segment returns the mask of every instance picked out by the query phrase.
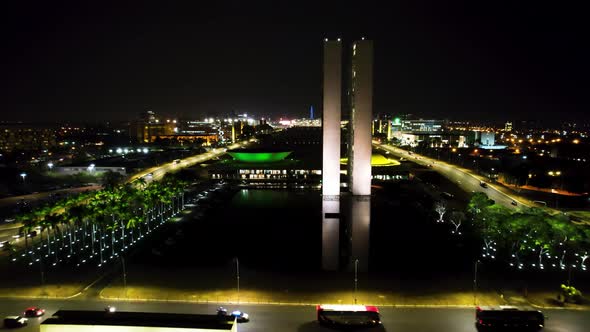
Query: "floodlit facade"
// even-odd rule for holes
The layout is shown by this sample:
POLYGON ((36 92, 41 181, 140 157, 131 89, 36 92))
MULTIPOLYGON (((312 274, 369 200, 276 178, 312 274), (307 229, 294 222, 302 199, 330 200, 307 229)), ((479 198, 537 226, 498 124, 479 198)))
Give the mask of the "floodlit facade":
POLYGON ((373 41, 365 40, 353 42, 352 53, 352 73, 350 94, 351 98, 350 102, 351 112, 349 132, 350 136, 349 149, 349 187, 353 195, 371 195, 371 179, 372 123, 373 76, 373 41))
POLYGON ((323 153, 322 176, 322 194, 325 199, 338 199, 340 192, 340 135, 341 108, 342 78, 342 45, 340 40, 330 41, 326 40, 324 43, 324 65, 323 94, 323 153))

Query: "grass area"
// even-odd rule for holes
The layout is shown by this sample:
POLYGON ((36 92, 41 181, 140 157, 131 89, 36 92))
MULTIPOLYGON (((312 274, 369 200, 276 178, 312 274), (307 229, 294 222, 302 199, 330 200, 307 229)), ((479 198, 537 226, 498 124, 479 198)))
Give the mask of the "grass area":
MULTIPOLYGON (((119 278, 101 292, 101 297, 111 299, 183 301, 192 302, 230 302, 303 304, 326 303, 336 303, 349 304, 354 303, 355 296, 352 276, 345 276, 328 273, 298 275, 241 271, 240 290, 238 297, 236 280, 227 275, 227 271, 213 270, 185 269, 172 271, 149 268, 137 268, 129 271, 126 290, 119 278)), ((396 305, 458 305, 469 306, 474 304, 474 296, 469 281, 439 280, 447 287, 433 287, 431 280, 401 282, 364 276, 359 278, 357 295, 357 304, 396 305)), ((477 293, 477 303, 486 305, 505 304, 504 299, 494 290, 484 290, 477 293)))
MULTIPOLYGON (((205 269, 187 268, 172 271, 168 270, 136 266, 129 271, 126 289, 120 277, 116 279, 100 293, 101 298, 106 299, 141 301, 170 301, 204 303, 308 304, 329 303, 351 304, 355 302, 359 304, 370 304, 384 306, 471 306, 475 303, 479 305, 533 305, 541 307, 549 307, 562 306, 556 300, 559 288, 551 289, 546 285, 532 284, 525 290, 514 282, 500 282, 505 288, 498 288, 497 283, 490 280, 481 280, 475 299, 472 287, 472 281, 465 277, 440 279, 434 282, 426 277, 422 280, 404 280, 366 275, 359 276, 358 289, 355 296, 353 276, 334 273, 322 273, 298 275, 251 271, 247 270, 241 271, 240 290, 238 295, 236 280, 229 270, 217 269, 205 269)), ((590 305, 565 304, 566 308, 590 309, 590 305)))
POLYGON ((8 257, 0 257, 0 269, 2 272, 0 275, 0 297, 32 297, 63 298, 72 296, 79 292, 97 277, 98 272, 92 269, 78 270, 74 273, 70 270, 48 269, 45 265, 41 271, 39 264, 35 264, 31 266, 26 266, 16 263, 9 262, 8 257), (43 280, 41 277, 41 272, 43 272, 43 280))

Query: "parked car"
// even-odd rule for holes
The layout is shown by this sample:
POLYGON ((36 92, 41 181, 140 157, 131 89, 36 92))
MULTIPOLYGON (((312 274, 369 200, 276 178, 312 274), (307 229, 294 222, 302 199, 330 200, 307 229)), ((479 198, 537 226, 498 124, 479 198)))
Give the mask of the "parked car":
POLYGON ((45 310, 38 307, 30 307, 26 309, 25 309, 24 313, 23 313, 25 317, 39 317, 44 315, 45 311, 45 310))
POLYGON ((20 316, 6 316, 4 320, 4 326, 8 328, 13 328, 22 327, 26 325, 27 325, 27 318, 24 318, 20 316))
POLYGON ((516 206, 517 206, 517 202, 514 200, 512 200, 511 203, 511 205, 516 206))
POLYGON ((485 188, 489 187, 487 185, 487 183, 486 183, 482 181, 481 180, 480 185, 481 187, 485 188))

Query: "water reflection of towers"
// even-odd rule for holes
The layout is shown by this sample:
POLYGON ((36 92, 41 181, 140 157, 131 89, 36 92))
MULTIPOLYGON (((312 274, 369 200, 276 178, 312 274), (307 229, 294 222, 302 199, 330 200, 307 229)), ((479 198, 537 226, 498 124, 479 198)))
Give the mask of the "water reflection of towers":
POLYGON ((370 196, 351 196, 342 196, 342 210, 340 200, 328 200, 324 199, 322 203, 322 269, 329 271, 344 270, 353 271, 355 260, 359 259, 358 270, 362 272, 368 271, 369 265, 370 214, 371 206, 370 196))

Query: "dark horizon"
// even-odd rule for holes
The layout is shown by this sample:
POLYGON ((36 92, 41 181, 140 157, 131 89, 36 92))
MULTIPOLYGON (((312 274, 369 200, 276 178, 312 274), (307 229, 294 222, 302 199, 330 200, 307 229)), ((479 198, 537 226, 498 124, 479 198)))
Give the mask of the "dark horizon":
POLYGON ((41 4, 33 7, 15 4, 5 8, 1 23, 4 36, 3 73, 1 103, 3 121, 60 121, 81 122, 128 121, 136 119, 140 112, 149 109, 161 114, 191 117, 201 117, 245 112, 265 116, 306 117, 312 104, 317 116, 321 115, 322 42, 324 38, 373 39, 375 47, 374 115, 412 113, 424 118, 479 121, 519 121, 525 119, 553 122, 569 120, 588 120, 588 51, 584 46, 586 24, 582 9, 565 5, 558 7, 534 3, 471 4, 467 6, 410 4, 388 8, 367 1, 363 7, 282 5, 260 2, 246 4, 236 1, 227 1, 222 4, 205 6, 93 5, 75 3, 69 5, 41 4))

